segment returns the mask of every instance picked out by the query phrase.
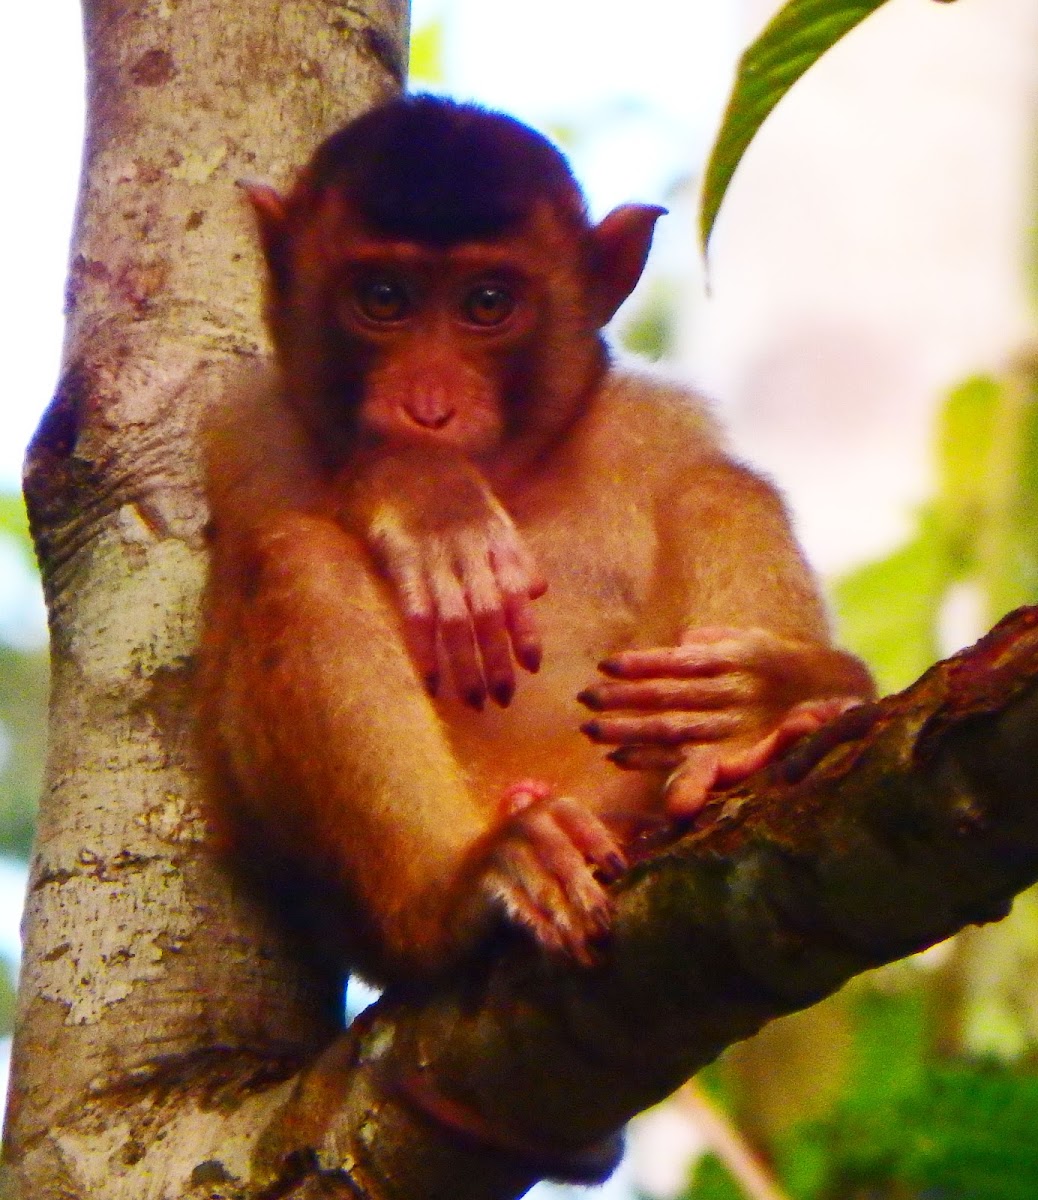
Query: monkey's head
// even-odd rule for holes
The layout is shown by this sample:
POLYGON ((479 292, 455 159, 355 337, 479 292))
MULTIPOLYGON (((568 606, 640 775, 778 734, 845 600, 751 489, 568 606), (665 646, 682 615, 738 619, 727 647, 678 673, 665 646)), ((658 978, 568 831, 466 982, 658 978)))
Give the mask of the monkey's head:
POLYGON ((601 330, 636 284, 645 264, 659 207, 626 204, 592 226, 579 188, 563 155, 544 137, 510 117, 437 97, 420 95, 394 99, 345 126, 321 145, 287 198, 262 185, 244 185, 255 210, 268 269, 268 319, 292 401, 318 441, 334 459, 361 440, 444 443, 476 458, 492 457, 504 443, 524 438, 536 446, 550 440, 578 416, 607 364, 601 330))

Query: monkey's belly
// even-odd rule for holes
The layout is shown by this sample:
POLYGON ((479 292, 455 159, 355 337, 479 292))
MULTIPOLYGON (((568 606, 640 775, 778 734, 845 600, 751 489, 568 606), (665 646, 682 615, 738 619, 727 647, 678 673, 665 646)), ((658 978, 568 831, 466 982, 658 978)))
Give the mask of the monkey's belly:
MULTIPOLYGON (((561 795, 571 795, 599 814, 645 814, 658 808, 663 773, 622 771, 606 759, 607 748, 593 744, 579 729, 591 714, 575 697, 599 677, 597 663, 616 650, 655 643, 658 631, 646 628, 652 561, 650 554, 629 554, 623 565, 604 571, 590 539, 584 539, 563 568, 555 552, 543 554, 550 589, 534 610, 543 635, 544 661, 536 675, 519 671, 515 696, 505 710, 489 705, 477 713, 449 696, 436 704, 458 759, 472 782, 474 792, 492 812, 507 787, 524 778, 542 779, 561 795)), ((607 563, 619 561, 606 555, 607 563)))
POLYGON ((604 817, 629 818, 657 810, 661 784, 660 773, 622 771, 606 759, 606 749, 591 742, 579 729, 590 714, 575 700, 576 693, 593 678, 582 662, 567 670, 546 664, 539 675, 520 679, 514 700, 507 709, 488 709, 478 713, 450 701, 438 706, 458 758, 472 782, 473 792, 493 811, 507 788, 523 778, 534 778, 548 783, 557 794, 573 796, 604 817))

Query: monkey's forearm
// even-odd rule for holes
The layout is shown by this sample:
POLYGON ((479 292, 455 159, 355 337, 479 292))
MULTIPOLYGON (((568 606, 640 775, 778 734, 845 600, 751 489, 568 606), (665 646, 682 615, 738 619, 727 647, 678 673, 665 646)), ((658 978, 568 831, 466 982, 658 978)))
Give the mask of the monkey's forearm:
POLYGON ((208 636, 225 647, 217 678, 209 682, 203 737, 218 738, 238 791, 238 806, 251 827, 249 842, 268 844, 320 886, 342 893, 379 949, 373 972, 413 975, 449 962, 472 931, 456 927, 457 894, 469 849, 485 835, 492 818, 472 792, 401 642, 398 620, 358 545, 329 520, 291 514, 275 520, 252 543, 250 561, 239 576, 225 564, 217 579, 238 591, 235 603, 220 605, 208 636))

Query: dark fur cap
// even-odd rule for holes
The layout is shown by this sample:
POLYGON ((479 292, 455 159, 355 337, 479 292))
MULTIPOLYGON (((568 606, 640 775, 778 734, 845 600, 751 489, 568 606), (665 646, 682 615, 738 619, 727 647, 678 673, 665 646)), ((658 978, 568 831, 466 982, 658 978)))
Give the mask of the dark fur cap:
POLYGON ((538 200, 547 199, 578 228, 587 229, 588 220, 583 196, 562 153, 542 135, 511 117, 473 105, 425 94, 398 97, 363 114, 322 143, 311 162, 310 184, 319 192, 330 186, 342 187, 365 219, 383 236, 442 246, 503 235, 525 220, 538 200))

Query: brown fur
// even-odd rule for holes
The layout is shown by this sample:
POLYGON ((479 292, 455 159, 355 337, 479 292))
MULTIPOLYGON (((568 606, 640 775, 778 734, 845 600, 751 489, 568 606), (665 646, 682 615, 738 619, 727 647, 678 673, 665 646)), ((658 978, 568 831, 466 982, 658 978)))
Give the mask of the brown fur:
MULTIPOLYGON (((526 926, 546 947, 587 963, 609 922, 610 902, 602 884, 622 870, 624 828, 668 814, 668 754, 695 752, 692 735, 611 733, 607 715, 581 730, 585 705, 608 712, 613 702, 597 667, 606 658, 622 680, 631 649, 676 646, 687 630, 706 625, 734 630, 737 664, 719 671, 740 699, 710 700, 727 732, 697 740, 740 750, 770 733, 798 701, 868 692, 867 675, 857 662, 831 648, 823 607, 774 488, 730 458, 700 398, 638 371, 609 368, 599 330, 638 279, 659 210, 627 205, 575 238, 572 211, 557 217, 547 196, 514 227, 475 243, 430 246, 381 237, 337 189, 314 194, 305 176, 287 202, 268 189, 251 189, 271 270, 270 314, 279 363, 245 381, 210 422, 208 476, 213 532, 199 724, 220 808, 236 831, 240 855, 264 857, 332 907, 341 925, 341 961, 380 980, 409 979, 446 968, 474 944, 496 910, 526 926), (414 277, 423 298, 412 321, 374 325, 356 313, 350 279, 372 257, 414 277), (518 281, 516 319, 487 332, 456 321, 457 290, 486 274, 518 281), (539 571, 549 588, 535 606, 540 632, 513 638, 515 658, 529 672, 516 683, 500 627, 482 665, 495 706, 480 712, 480 624, 540 595, 539 571), (472 612, 441 611, 416 625, 441 637, 415 652, 413 580, 429 577, 435 594, 466 598, 472 612), (519 583, 501 600, 488 582, 485 560, 514 555, 519 583), (410 423, 408 406, 436 405, 445 397, 451 412, 441 431, 410 423), (621 771, 604 757, 598 741, 640 753, 652 742, 641 770, 621 771), (435 691, 438 666, 428 656, 446 655, 468 685, 435 691), (402 539, 403 576, 382 571, 393 537, 402 539)), ((635 720, 653 719, 665 684, 655 681, 635 720)), ((666 720, 684 720, 687 697, 666 720)))

